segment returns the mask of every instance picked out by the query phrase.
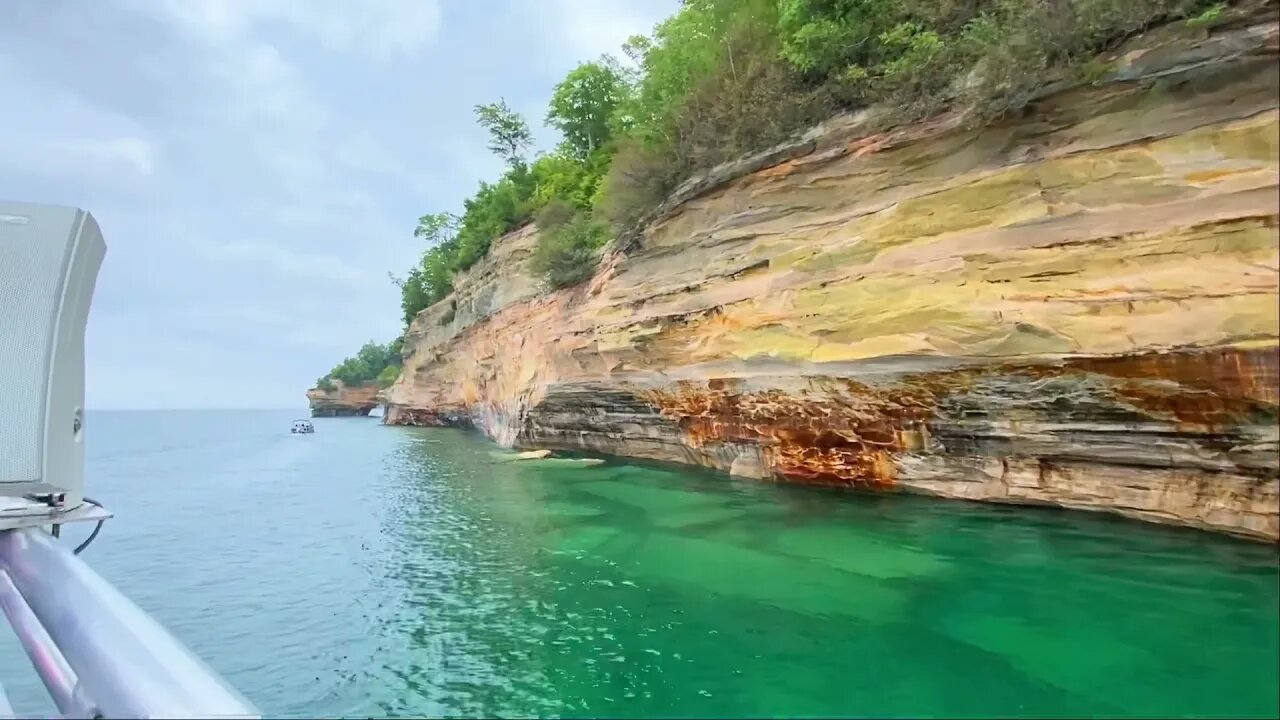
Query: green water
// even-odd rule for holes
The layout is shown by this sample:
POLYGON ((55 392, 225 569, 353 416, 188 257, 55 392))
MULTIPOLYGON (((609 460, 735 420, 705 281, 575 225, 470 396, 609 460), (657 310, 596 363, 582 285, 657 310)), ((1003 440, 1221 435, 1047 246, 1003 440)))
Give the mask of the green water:
POLYGON ((92 492, 120 513, 86 555, 107 576, 170 627, 270 715, 556 715, 650 717, 703 716, 1276 715, 1280 710, 1280 596, 1275 548, 1220 537, 1085 514, 900 497, 861 496, 732 480, 723 476, 611 462, 591 468, 557 461, 513 462, 477 436, 450 430, 387 428, 360 419, 317 420, 314 437, 287 436, 288 415, 112 414, 98 420, 90 460, 92 492), (172 482, 191 509, 159 517, 149 485, 172 482))

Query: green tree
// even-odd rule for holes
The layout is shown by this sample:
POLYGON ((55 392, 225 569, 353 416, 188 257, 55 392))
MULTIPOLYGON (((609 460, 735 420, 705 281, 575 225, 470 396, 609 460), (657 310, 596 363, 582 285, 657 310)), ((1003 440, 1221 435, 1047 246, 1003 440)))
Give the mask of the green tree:
POLYGON ((450 213, 442 212, 421 216, 413 234, 415 238, 424 239, 433 245, 439 244, 448 241, 456 233, 459 219, 450 213))
POLYGON ((565 145, 573 156, 584 159, 608 142, 612 134, 611 121, 617 108, 629 95, 629 89, 616 60, 606 56, 595 62, 582 63, 555 87, 546 119, 549 124, 559 129, 564 135, 565 145))
POLYGON ((726 160, 782 141, 791 133, 822 118, 828 113, 821 95, 804 86, 800 74, 781 58, 777 34, 777 6, 775 0, 690 0, 673 16, 659 25, 651 38, 633 37, 623 49, 639 66, 640 77, 631 96, 615 111, 614 126, 627 128, 619 139, 619 149, 602 184, 596 208, 600 216, 620 228, 631 225, 662 200, 681 180, 726 160))
POLYGON ((482 104, 474 107, 478 123, 490 133, 489 149, 507 162, 510 167, 524 163, 524 153, 532 143, 532 135, 524 118, 507 106, 503 98, 496 103, 482 104))
POLYGON ((531 261, 531 269, 545 279, 551 287, 558 288, 574 285, 590 277, 599 258, 599 251, 607 239, 605 229, 585 212, 573 212, 569 206, 562 204, 548 205, 540 216, 540 232, 537 246, 531 261))
POLYGON ((579 208, 585 209, 591 206, 601 180, 612 160, 612 151, 601 148, 584 158, 580 158, 566 152, 558 151, 540 156, 530 167, 534 188, 531 205, 539 209, 556 200, 564 201, 579 208))
POLYGON ((872 65, 880 54, 878 37, 903 19, 906 4, 900 0, 779 0, 777 31, 781 41, 781 54, 799 70, 821 80, 847 72, 851 66, 864 67, 872 65))
POLYGON ((401 369, 398 365, 388 365, 377 375, 376 380, 379 386, 383 388, 391 387, 399 377, 401 369))
POLYGON ((460 219, 449 213, 433 213, 420 217, 413 233, 416 238, 426 240, 429 244, 416 267, 411 268, 403 280, 391 274, 391 281, 401 289, 401 304, 404 322, 408 326, 418 313, 450 292, 455 267, 460 219))
POLYGON ((387 345, 382 345, 371 341, 362 346, 354 356, 346 358, 323 377, 317 381, 317 387, 329 391, 335 389, 334 379, 346 386, 358 385, 381 379, 390 374, 393 383, 398 374, 401 363, 400 351, 403 343, 402 337, 387 345))
POLYGON ((587 277, 607 236, 601 221, 622 229, 642 220, 681 182, 720 163, 772 146, 838 111, 877 104, 887 111, 873 117, 898 124, 950 107, 963 107, 977 119, 998 115, 1026 104, 1050 78, 1081 76, 1097 52, 1160 21, 1194 16, 1200 26, 1227 21, 1230 5, 1206 0, 682 0, 679 9, 648 36, 633 36, 622 46, 628 65, 607 57, 575 67, 555 88, 545 117, 565 138, 556 151, 526 161, 533 139, 526 121, 503 101, 475 106, 477 121, 489 133, 488 147, 508 164, 501 176, 481 184, 456 217, 436 213, 420 218, 414 236, 428 243, 419 262, 400 281, 405 323, 450 293, 455 276, 481 260, 499 238, 539 214, 539 246, 534 258, 537 271, 556 287, 587 277))
POLYGON ((632 36, 624 46, 624 51, 638 66, 638 78, 634 91, 618 110, 618 116, 631 122, 630 136, 647 144, 674 146, 676 128, 686 99, 699 82, 711 76, 718 67, 736 65, 741 58, 727 38, 732 29, 745 25, 770 25, 773 21, 775 0, 686 0, 679 11, 656 27, 652 37, 632 36))
POLYGON ((404 322, 407 327, 419 312, 430 304, 429 294, 423 281, 421 270, 416 267, 410 269, 405 279, 397 283, 401 290, 401 305, 404 322))

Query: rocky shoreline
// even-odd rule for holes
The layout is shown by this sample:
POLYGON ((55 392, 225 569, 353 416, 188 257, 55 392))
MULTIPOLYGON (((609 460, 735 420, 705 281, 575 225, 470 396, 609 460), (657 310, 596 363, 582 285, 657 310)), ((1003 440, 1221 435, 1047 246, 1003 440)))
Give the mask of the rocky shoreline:
POLYGON ((1034 503, 1105 512, 1272 541, 1280 540, 1280 309, 1280 116, 1277 23, 1272 19, 1213 33, 1150 33, 1104 58, 1108 72, 1094 83, 1049 90, 1022 117, 976 129, 954 116, 875 134, 862 129, 861 118, 836 119, 786 147, 735 163, 689 183, 636 234, 616 243, 591 281, 547 294, 527 267, 538 229, 529 225, 497 241, 484 259, 456 278, 452 296, 417 315, 405 339, 405 370, 386 395, 388 424, 473 426, 507 447, 575 450, 695 464, 745 477, 1000 502, 1034 503))
POLYGON ((336 380, 332 380, 332 389, 312 388, 306 394, 312 417, 364 417, 369 415, 373 409, 384 403, 380 388, 376 383, 368 383, 349 387, 336 380))

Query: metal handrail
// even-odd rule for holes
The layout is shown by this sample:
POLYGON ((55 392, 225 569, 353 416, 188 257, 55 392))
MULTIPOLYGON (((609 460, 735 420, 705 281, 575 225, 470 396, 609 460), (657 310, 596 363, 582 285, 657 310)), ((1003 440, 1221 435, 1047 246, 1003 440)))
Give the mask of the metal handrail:
POLYGON ((85 716, 92 717, 97 714, 94 708, 77 706, 76 689, 78 678, 13 583, 7 572, 0 569, 0 604, 14 631, 59 711, 68 716, 85 716))
POLYGON ((47 532, 37 528, 0 531, 0 604, 60 711, 71 716, 116 718, 261 717, 257 709, 158 623, 47 532))

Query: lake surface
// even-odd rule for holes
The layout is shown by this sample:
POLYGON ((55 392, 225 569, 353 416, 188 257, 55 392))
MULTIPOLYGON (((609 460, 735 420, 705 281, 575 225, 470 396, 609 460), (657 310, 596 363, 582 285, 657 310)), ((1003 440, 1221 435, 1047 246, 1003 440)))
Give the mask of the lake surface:
MULTIPOLYGON (((217 669, 269 716, 561 715, 686 716, 1276 715, 1280 710, 1280 594, 1275 547, 1086 514, 904 497, 876 497, 741 481, 711 474, 612 462, 592 468, 556 461, 520 462, 476 435, 453 430, 382 427, 376 419, 316 419, 314 436, 290 436, 288 411, 91 412, 88 427, 88 492, 117 513, 83 557, 217 669)), ((54 712, 10 631, 0 629, 0 677, 19 713, 54 712)), ((70 543, 87 533, 67 530, 70 543)))

